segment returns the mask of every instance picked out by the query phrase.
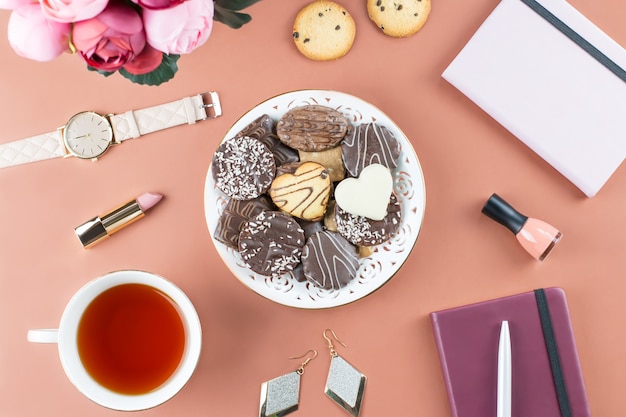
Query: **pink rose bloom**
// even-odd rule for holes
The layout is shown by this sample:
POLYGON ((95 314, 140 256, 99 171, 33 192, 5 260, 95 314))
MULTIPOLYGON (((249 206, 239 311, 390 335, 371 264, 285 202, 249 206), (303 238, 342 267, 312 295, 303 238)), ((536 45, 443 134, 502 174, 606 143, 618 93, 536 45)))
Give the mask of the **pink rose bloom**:
POLYGON ((38 3, 30 3, 15 10, 11 13, 8 25, 8 39, 11 46, 18 55, 36 61, 48 61, 52 60, 68 49, 71 24, 57 22, 46 19, 38 3))
POLYGON ((142 52, 131 61, 126 64, 123 68, 132 74, 137 75, 146 74, 158 68, 162 61, 163 57, 162 52, 153 48, 147 43, 142 52))
POLYGON ((187 0, 131 0, 140 6, 145 9, 163 9, 173 7, 187 0))
POLYGON ((143 15, 145 30, 148 43, 158 50, 170 54, 188 54, 206 42, 212 30, 214 7, 213 0, 187 0, 181 4, 167 9, 156 10, 144 9, 143 15))
POLYGON ((32 2, 29 0, 0 0, 0 9, 14 10, 24 5, 30 4, 32 2))
POLYGON ((48 18, 56 21, 69 23, 89 19, 99 14, 108 5, 108 0, 40 0, 42 9, 48 18))
POLYGON ((76 48, 88 65, 98 70, 113 72, 119 69, 131 61, 142 52, 146 44, 145 34, 141 17, 133 7, 124 3, 111 3, 97 16, 91 19, 75 23, 72 35, 73 42, 76 48))

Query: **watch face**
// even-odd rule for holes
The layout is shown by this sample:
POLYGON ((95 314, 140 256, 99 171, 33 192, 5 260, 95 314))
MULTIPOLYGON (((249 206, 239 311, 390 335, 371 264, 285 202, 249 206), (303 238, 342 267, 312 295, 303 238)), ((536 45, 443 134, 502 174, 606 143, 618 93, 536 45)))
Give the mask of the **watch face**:
POLYGON ((113 141, 113 134, 111 126, 109 122, 105 117, 94 112, 82 112, 73 116, 67 123, 63 132, 63 138, 68 151, 73 155, 80 158, 87 159, 96 158, 105 152, 113 141))

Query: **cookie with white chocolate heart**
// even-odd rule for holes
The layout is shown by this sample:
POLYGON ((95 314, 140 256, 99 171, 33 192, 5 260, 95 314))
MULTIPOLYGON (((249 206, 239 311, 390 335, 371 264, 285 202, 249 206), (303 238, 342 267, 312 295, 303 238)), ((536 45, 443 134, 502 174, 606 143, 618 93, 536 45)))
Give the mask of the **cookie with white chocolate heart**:
POLYGON ((401 205, 396 196, 392 193, 387 208, 387 214, 380 220, 373 220, 363 216, 352 214, 344 210, 337 204, 335 208, 335 220, 337 224, 337 231, 350 242, 358 246, 373 246, 381 244, 387 241, 400 228, 402 214, 401 211, 401 205))
POLYGON ((396 231, 399 226, 401 218, 401 207, 393 193, 393 177, 387 168, 380 164, 372 164, 365 167, 358 178, 348 178, 340 182, 335 189, 335 218, 338 232, 352 243, 359 246, 373 246, 384 242, 396 231))
POLYGON ((359 178, 347 178, 342 181, 336 186, 334 194, 336 203, 345 211, 352 214, 362 216, 374 220, 382 220, 387 213, 387 209, 393 189, 393 179, 389 169, 380 164, 371 164, 362 169, 359 178))

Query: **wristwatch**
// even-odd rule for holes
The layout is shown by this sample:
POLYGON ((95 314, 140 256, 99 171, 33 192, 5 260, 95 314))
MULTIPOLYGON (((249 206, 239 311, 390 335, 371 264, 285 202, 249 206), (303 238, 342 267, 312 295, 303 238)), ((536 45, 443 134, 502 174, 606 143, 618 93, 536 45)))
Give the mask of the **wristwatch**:
POLYGON ((0 168, 4 168, 53 158, 74 156, 83 159, 96 160, 113 145, 157 131, 185 124, 193 124, 199 121, 217 117, 223 113, 217 92, 208 92, 167 103, 143 109, 117 114, 102 115, 92 111, 81 112, 71 117, 66 124, 55 131, 11 142, 0 144, 0 168))

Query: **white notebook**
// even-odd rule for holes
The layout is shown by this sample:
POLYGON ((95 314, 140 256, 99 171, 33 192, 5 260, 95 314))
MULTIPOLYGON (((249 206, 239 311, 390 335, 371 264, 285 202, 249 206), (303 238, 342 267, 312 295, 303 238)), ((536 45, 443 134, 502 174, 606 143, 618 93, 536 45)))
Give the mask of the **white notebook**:
MULTIPOLYGON (((594 196, 619 166, 626 156, 626 81, 569 37, 556 25, 521 0, 502 0, 441 76, 448 81, 567 178, 589 197, 594 196)), ((626 68, 626 50, 603 32, 564 0, 537 0, 538 8, 542 8, 574 32, 623 72, 626 68)))

